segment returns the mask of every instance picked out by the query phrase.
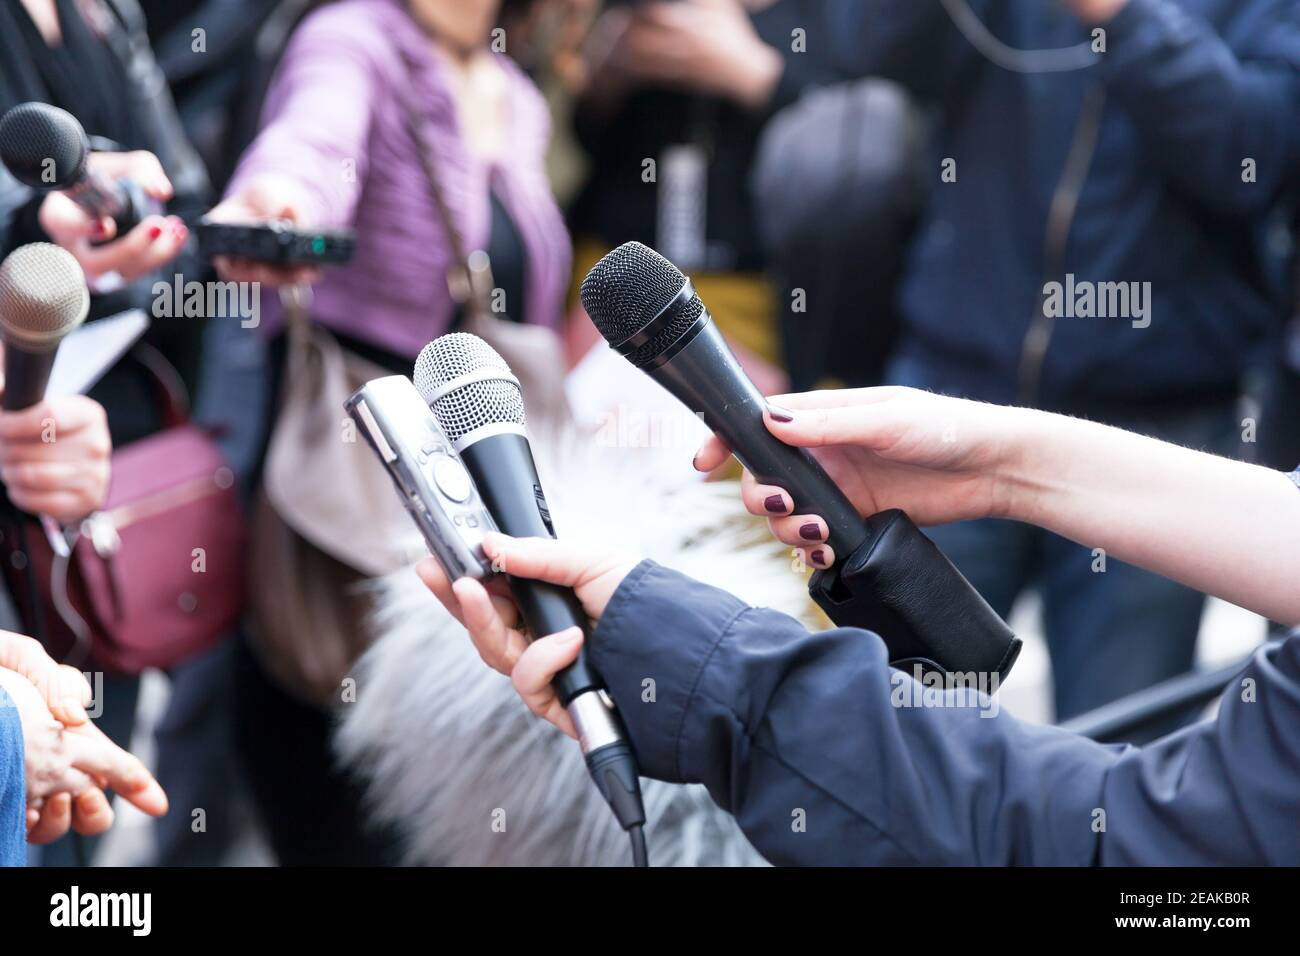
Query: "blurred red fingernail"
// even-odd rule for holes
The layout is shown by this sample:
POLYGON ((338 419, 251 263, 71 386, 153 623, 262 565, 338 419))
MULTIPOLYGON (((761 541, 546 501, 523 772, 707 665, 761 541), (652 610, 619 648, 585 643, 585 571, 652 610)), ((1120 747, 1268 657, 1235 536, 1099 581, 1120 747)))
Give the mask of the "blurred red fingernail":
POLYGON ((163 229, 159 226, 154 226, 150 228, 148 235, 151 240, 157 240, 162 234, 163 229))

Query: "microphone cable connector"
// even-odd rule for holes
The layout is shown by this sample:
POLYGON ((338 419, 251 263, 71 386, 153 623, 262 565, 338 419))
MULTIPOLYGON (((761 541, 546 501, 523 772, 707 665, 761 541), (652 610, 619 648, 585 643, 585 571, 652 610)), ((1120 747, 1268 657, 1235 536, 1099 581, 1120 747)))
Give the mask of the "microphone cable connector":
POLYGON ((634 866, 648 867, 648 856, 644 830, 646 819, 636 760, 617 715, 613 702, 603 689, 583 691, 573 698, 566 708, 574 723, 588 770, 597 788, 612 810, 619 824, 630 836, 634 866))

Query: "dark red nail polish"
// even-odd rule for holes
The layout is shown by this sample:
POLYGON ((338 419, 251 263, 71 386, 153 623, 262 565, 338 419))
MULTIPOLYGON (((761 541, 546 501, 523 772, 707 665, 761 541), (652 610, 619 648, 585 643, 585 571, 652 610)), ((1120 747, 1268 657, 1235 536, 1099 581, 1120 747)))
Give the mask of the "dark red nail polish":
POLYGON ((789 423, 793 421, 793 414, 790 412, 778 406, 768 405, 768 411, 773 420, 783 423, 789 423))
POLYGON ((148 233, 151 240, 156 240, 162 235, 162 228, 159 226, 152 226, 148 233))
POLYGON ((784 499, 782 495, 774 494, 765 499, 764 506, 769 513, 778 514, 784 514, 786 510, 784 499))
POLYGON ((814 541, 821 540, 821 533, 820 526, 816 523, 808 523, 801 526, 799 530, 800 537, 805 540, 814 541))
POLYGON ((810 553, 810 557, 813 563, 823 567, 827 565, 827 562, 824 550, 820 549, 817 549, 810 553))

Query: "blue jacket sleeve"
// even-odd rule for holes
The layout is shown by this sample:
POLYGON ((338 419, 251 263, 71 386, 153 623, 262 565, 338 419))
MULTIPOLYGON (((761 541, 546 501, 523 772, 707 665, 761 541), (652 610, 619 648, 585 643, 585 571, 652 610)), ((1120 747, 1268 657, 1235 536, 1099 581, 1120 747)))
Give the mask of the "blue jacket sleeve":
POLYGON ((1299 164, 1297 128, 1300 123, 1300 9, 1289 0, 1231 0, 1236 6, 1220 32, 1211 23, 1168 0, 1131 0, 1105 27, 1108 47, 1097 68, 1112 100, 1130 113, 1144 145, 1145 158, 1172 184, 1221 214, 1245 214, 1268 209, 1296 175, 1299 164), (1253 163, 1251 175, 1244 175, 1246 163, 1253 163))
POLYGON ((21 866, 25 863, 26 843, 25 754, 19 714, 7 692, 0 687, 0 866, 21 866))
POLYGON ((629 575, 613 598, 591 641, 592 660, 610 686, 646 775, 671 782, 701 782, 767 859, 777 864, 1060 864, 1189 862, 1219 863, 1262 858, 1300 860, 1300 837, 1294 824, 1300 761, 1284 737, 1300 718, 1298 671, 1262 663, 1254 711, 1226 703, 1223 717, 1144 749, 1099 745, 1054 728, 1026 724, 998 710, 995 698, 927 688, 888 666, 884 644, 875 634, 845 628, 810 634, 797 621, 773 611, 750 608, 726 594, 646 561, 629 575), (1272 760, 1287 761, 1287 777, 1262 786, 1257 776, 1272 760), (1261 842, 1272 834, 1282 839, 1265 851, 1261 842))

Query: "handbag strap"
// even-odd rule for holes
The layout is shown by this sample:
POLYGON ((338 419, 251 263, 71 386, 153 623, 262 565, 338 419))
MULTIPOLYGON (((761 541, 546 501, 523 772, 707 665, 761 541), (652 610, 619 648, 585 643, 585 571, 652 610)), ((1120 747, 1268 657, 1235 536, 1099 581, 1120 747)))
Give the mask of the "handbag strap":
POLYGON ((416 67, 408 52, 403 55, 407 67, 409 83, 404 86, 399 93, 409 128, 416 145, 416 152, 426 179, 437 217, 445 235, 455 263, 455 268, 447 273, 447 285, 453 300, 469 309, 472 315, 480 317, 491 314, 486 299, 491 282, 491 269, 485 253, 470 253, 456 224, 444 192, 434 151, 425 133, 423 121, 415 100, 416 78, 416 67), (486 279, 486 285, 481 285, 477 280, 481 277, 486 279), (481 256, 482 262, 475 264, 481 256))
POLYGON ((187 387, 176 368, 159 349, 147 343, 139 342, 131 348, 130 355, 146 373, 154 386, 162 408, 162 428, 167 429, 183 426, 191 420, 191 408, 187 387))

